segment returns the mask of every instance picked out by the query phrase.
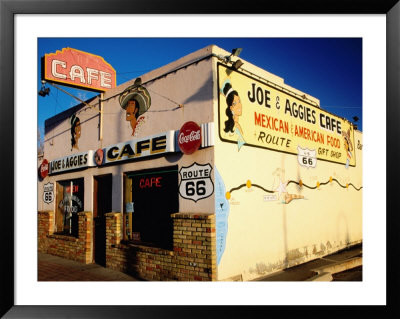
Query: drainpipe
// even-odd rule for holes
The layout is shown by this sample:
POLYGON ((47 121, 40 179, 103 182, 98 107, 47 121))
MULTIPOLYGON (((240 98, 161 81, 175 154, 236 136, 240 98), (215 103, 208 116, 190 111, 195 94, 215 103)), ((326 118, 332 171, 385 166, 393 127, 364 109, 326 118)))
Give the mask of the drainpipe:
POLYGON ((103 106, 104 106, 103 102, 104 96, 104 92, 101 92, 100 97, 100 106, 99 104, 100 110, 99 109, 100 113, 100 141, 102 141, 103 137, 103 106))

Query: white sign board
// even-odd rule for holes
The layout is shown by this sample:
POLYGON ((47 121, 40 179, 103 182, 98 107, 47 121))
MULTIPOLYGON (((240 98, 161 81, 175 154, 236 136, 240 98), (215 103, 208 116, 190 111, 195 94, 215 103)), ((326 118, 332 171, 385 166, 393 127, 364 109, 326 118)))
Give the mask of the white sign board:
POLYGON ((43 201, 48 204, 52 202, 54 199, 54 184, 52 183, 48 183, 44 185, 43 197, 43 201))
POLYGON ((181 197, 197 202, 197 201, 208 197, 212 195, 214 191, 214 185, 211 178, 211 172, 212 168, 210 164, 202 165, 195 163, 188 167, 182 167, 179 172, 181 177, 181 181, 179 187, 179 193, 181 197))
POLYGON ((174 131, 168 131, 168 132, 128 141, 109 146, 105 148, 105 154, 104 163, 110 163, 145 157, 175 151, 174 140, 174 131))
POLYGON ((49 174, 53 174, 65 171, 82 168, 91 167, 95 166, 94 159, 94 155, 93 157, 94 151, 92 150, 86 151, 88 152, 77 153, 67 156, 53 160, 49 164, 49 174))
POLYGON ((302 148, 298 146, 298 161, 301 166, 310 167, 315 168, 317 163, 316 152, 315 150, 306 149, 302 149, 302 148))
POLYGON ((134 203, 132 202, 127 202, 126 205, 126 209, 125 209, 127 213, 130 212, 134 212, 134 203))

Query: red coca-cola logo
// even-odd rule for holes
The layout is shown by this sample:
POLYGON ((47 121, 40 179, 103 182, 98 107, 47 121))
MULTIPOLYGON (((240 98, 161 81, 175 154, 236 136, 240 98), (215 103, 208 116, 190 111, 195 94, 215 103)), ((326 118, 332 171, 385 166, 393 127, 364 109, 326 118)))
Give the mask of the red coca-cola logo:
POLYGON ((40 175, 43 180, 48 174, 49 170, 49 164, 47 160, 45 158, 40 166, 40 175))
POLYGON ((188 155, 194 153, 200 147, 201 143, 201 130, 200 126, 196 123, 192 121, 189 121, 184 124, 181 128, 179 132, 178 139, 178 143, 179 147, 183 153, 188 155))

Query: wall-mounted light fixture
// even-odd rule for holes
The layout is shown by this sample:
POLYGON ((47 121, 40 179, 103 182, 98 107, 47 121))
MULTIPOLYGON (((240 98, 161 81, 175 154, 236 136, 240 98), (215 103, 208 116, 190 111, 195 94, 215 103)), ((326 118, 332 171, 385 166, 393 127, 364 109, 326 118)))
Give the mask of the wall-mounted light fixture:
POLYGON ((38 93, 40 96, 45 97, 47 95, 49 95, 50 89, 51 88, 42 88, 38 93))
POLYGON ((239 58, 237 61, 233 63, 232 67, 236 70, 237 70, 244 64, 239 58))
POLYGON ((46 81, 42 80, 42 85, 41 89, 38 93, 40 96, 45 97, 47 95, 49 95, 50 89, 51 88, 46 88, 45 85, 46 81))
POLYGON ((242 48, 235 48, 234 50, 233 48, 231 55, 225 57, 225 61, 227 62, 231 62, 231 57, 234 56, 239 56, 242 50, 242 48))
POLYGON ((232 56, 239 56, 242 50, 242 48, 235 48, 234 50, 233 48, 231 55, 225 57, 224 59, 226 63, 232 62, 232 67, 236 70, 238 70, 244 63, 239 59, 234 62, 231 61, 232 56))
POLYGON ((360 119, 356 116, 353 116, 354 123, 353 124, 353 126, 356 131, 358 129, 358 125, 356 124, 354 124, 355 123, 360 119))

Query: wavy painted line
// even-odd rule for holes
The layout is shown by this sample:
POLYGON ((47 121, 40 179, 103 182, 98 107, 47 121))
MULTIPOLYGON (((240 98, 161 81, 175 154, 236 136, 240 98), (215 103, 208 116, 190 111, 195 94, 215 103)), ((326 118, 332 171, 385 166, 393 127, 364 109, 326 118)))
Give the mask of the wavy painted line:
MULTIPOLYGON (((261 186, 256 184, 251 184, 251 187, 256 187, 263 190, 264 191, 270 193, 274 193, 274 191, 268 190, 261 186)), ((246 186, 248 187, 248 185, 246 184, 242 184, 237 187, 233 188, 228 192, 232 193, 234 191, 238 190, 246 186)))
MULTIPOLYGON (((303 186, 310 189, 315 189, 319 187, 317 186, 313 186, 315 187, 309 186, 309 185, 294 181, 290 181, 286 184, 288 185, 292 183, 299 185, 300 187, 304 187, 303 186)), ((323 185, 326 183, 321 184, 323 185)))
POLYGON ((360 186, 358 189, 354 184, 350 183, 346 185, 342 185, 337 179, 332 179, 332 181, 334 181, 340 186, 343 188, 348 188, 348 186, 352 186, 355 190, 359 191, 364 187, 360 186))
MULTIPOLYGON (((326 185, 335 181, 339 186, 343 188, 347 188, 351 186, 357 191, 359 191, 364 187, 360 186, 358 189, 354 184, 350 183, 345 185, 343 185, 336 179, 332 179, 331 177, 331 179, 325 182, 319 183, 318 181, 316 186, 310 186, 306 184, 302 183, 302 181, 298 182, 293 180, 290 181, 286 184, 288 185, 292 183, 300 186, 301 187, 305 187, 311 189, 316 189, 320 187, 321 186, 326 185)), ((234 191, 238 190, 246 186, 249 188, 252 187, 256 187, 266 192, 270 193, 274 193, 276 191, 266 189, 263 187, 257 184, 252 184, 249 180, 246 184, 242 184, 237 187, 230 189, 229 194, 230 194, 234 191)))
POLYGON ((271 191, 264 188, 263 187, 256 184, 254 184, 250 185, 261 189, 265 191, 266 192, 270 193, 274 193, 274 191, 271 191))
POLYGON ((237 187, 233 188, 228 192, 232 193, 232 191, 235 191, 240 189, 245 186, 246 186, 246 184, 242 184, 237 187))

